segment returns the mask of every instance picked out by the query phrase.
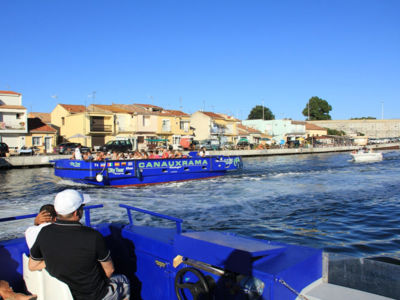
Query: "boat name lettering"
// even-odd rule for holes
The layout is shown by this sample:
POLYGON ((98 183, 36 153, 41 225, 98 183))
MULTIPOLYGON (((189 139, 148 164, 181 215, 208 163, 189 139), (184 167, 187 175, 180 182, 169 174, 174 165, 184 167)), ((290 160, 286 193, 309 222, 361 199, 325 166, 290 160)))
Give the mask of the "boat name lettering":
POLYGON ((81 163, 79 162, 70 162, 70 165, 74 167, 78 167, 78 169, 81 165, 81 163))
POLYGON ((139 168, 144 168, 148 169, 153 168, 168 168, 166 167, 172 168, 176 168, 188 166, 201 166, 208 165, 207 160, 203 160, 199 159, 201 160, 188 160, 178 161, 180 160, 175 161, 169 160, 171 161, 165 161, 145 162, 141 162, 138 164, 139 168))
POLYGON ((236 167, 240 166, 241 161, 240 157, 236 157, 234 160, 234 166, 236 167))
POLYGON ((120 173, 124 174, 124 168, 108 168, 108 172, 114 174, 122 174, 120 173))

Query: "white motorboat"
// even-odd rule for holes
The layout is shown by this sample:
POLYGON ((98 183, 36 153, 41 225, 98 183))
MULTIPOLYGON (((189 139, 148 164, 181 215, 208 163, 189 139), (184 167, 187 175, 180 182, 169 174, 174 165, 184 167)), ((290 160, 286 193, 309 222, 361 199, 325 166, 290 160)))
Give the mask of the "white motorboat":
POLYGON ((370 149, 369 150, 361 149, 362 150, 354 151, 351 154, 353 161, 358 162, 372 162, 381 161, 383 158, 383 154, 380 152, 375 152, 370 149))

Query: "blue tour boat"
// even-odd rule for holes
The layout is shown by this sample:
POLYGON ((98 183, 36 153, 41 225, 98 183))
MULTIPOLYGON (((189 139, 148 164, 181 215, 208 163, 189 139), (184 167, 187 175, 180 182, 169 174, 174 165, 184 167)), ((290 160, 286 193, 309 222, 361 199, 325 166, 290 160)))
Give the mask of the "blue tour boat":
POLYGON ((116 187, 129 186, 135 186, 165 183, 169 182, 202 179, 225 175, 227 172, 242 169, 242 160, 240 156, 209 156, 205 157, 193 156, 194 157, 182 158, 157 159, 121 160, 89 161, 65 159, 61 159, 53 161, 56 176, 76 182, 101 186, 112 186, 116 187))
MULTIPOLYGON (((321 250, 297 245, 286 244, 274 241, 259 240, 223 232, 207 231, 183 231, 181 219, 125 205, 118 205, 127 211, 128 224, 110 222, 91 226, 91 210, 101 208, 102 205, 85 206, 85 223, 102 233, 111 251, 116 273, 124 274, 130 279, 132 290, 131 299, 156 300, 191 299, 226 300, 278 300, 299 299, 303 300, 358 299, 369 300, 400 299, 400 265, 371 260, 345 257, 325 253, 321 250), (133 224, 135 220, 133 213, 143 213, 169 221, 175 222, 175 226, 158 227, 133 224)), ((8 281, 16 292, 26 292, 30 276, 25 276, 24 259, 29 253, 24 237, 0 241, 0 279, 8 281)), ((38 295, 38 300, 71 300, 61 288, 55 288, 47 279, 36 284, 42 285, 42 290, 38 295)), ((0 223, 35 216, 29 215, 0 219, 0 223)))

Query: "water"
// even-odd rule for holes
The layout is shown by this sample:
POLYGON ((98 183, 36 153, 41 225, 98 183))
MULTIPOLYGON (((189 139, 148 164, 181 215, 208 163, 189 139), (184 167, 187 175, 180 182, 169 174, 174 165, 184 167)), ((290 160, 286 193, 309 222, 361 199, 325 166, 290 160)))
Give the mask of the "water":
MULTIPOLYGON (((93 218, 95 222, 106 221, 127 221, 125 210, 117 207, 120 202, 184 219, 184 229, 229 231, 248 236, 321 248, 326 250, 360 257, 387 256, 400 258, 400 184, 400 151, 393 151, 384 153, 384 161, 375 163, 352 163, 348 153, 311 155, 280 156, 244 159, 244 170, 240 173, 210 180, 194 181, 136 188, 107 188, 89 187, 72 183, 55 177, 51 168, 29 169, 19 169, 0 171, 0 217, 35 213, 42 204, 52 203, 56 193, 68 187, 73 187, 91 195, 93 204, 104 204, 105 208, 94 213, 93 218)), ((31 219, 0 224, 0 239, 21 236, 25 228, 32 223, 31 219)), ((155 224, 165 223, 147 216, 139 216, 138 224, 150 223, 155 224)))

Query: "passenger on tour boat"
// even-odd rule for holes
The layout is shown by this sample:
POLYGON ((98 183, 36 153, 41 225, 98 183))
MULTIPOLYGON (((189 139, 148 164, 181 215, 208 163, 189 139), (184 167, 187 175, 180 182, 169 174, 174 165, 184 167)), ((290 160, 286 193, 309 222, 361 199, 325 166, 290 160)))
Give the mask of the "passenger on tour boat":
POLYGON ((151 149, 150 151, 149 149, 148 154, 148 158, 151 159, 155 159, 156 157, 156 156, 151 149))
POLYGON ((141 159, 142 157, 142 156, 139 151, 135 151, 134 156, 133 154, 133 159, 141 159))
POLYGON ((114 266, 104 238, 101 233, 90 227, 84 226, 79 222, 83 215, 83 207, 87 201, 82 193, 74 190, 68 189, 57 194, 53 205, 57 214, 56 222, 41 229, 34 244, 31 249, 28 266, 31 271, 41 270, 45 268, 53 276, 67 284, 75 300, 128 300, 130 296, 130 287, 129 280, 123 275, 114 275, 114 266))
POLYGON ((167 149, 163 149, 163 153, 161 157, 161 158, 166 159, 164 158, 169 158, 169 154, 167 149))
POLYGON ((104 152, 102 151, 100 151, 96 156, 95 160, 97 161, 101 161, 105 160, 106 156, 104 152))
POLYGON ((86 151, 88 152, 83 153, 83 160, 88 161, 93 161, 94 159, 92 155, 91 151, 86 151))
POLYGON ((75 148, 74 155, 74 159, 78 160, 82 160, 82 155, 80 149, 81 149, 81 145, 80 144, 75 148))
POLYGON ((143 148, 141 151, 142 159, 147 159, 148 158, 148 154, 143 148))
POLYGON ((26 243, 27 243, 29 249, 32 247, 39 233, 42 228, 55 222, 56 218, 56 212, 53 204, 46 204, 41 207, 38 214, 35 218, 34 223, 34 225, 27 228, 25 232, 26 243))
POLYGON ((198 156, 204 157, 209 155, 209 153, 207 152, 205 147, 202 147, 200 151, 198 152, 198 156))
POLYGON ((33 300, 37 299, 36 295, 27 295, 20 293, 15 293, 7 281, 1 280, 0 281, 0 296, 1 298, 6 300, 10 299, 15 300, 33 300))

